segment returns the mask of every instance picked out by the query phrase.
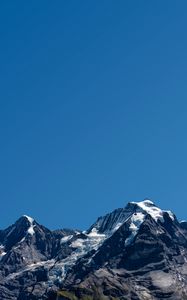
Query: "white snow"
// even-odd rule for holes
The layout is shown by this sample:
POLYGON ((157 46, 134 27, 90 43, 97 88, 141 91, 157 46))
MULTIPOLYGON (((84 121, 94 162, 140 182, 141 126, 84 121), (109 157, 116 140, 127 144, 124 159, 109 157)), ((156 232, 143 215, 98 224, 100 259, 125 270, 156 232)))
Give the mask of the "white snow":
POLYGON ((4 250, 4 246, 2 245, 0 245, 0 261, 2 259, 5 254, 6 256, 6 252, 4 250))
POLYGON ((28 230, 28 232, 30 235, 34 235, 34 226, 32 224, 28 230))
POLYGON ((119 222, 119 224, 118 222, 114 228, 114 232, 120 228, 123 223, 121 222, 119 222))
POLYGON ((27 231, 30 235, 34 235, 35 231, 34 233, 34 229, 35 225, 33 225, 34 219, 26 215, 23 216, 26 217, 28 220, 30 224, 30 226, 28 230, 27 231))
POLYGON ((102 239, 106 237, 106 235, 104 234, 99 234, 97 229, 95 228, 94 227, 88 235, 88 237, 95 238, 93 237, 100 239, 102 239))
POLYGON ((125 244, 128 245, 132 242, 134 238, 137 234, 140 227, 145 218, 146 214, 148 214, 157 222, 159 219, 162 223, 164 221, 163 214, 164 216, 164 212, 167 212, 172 220, 174 220, 174 216, 172 212, 171 211, 164 211, 159 208, 151 201, 147 199, 146 200, 139 202, 130 202, 133 204, 137 205, 136 212, 134 212, 130 218, 131 218, 131 223, 129 229, 131 230, 131 234, 126 240, 125 244))
POLYGON ((67 236, 66 236, 62 238, 61 239, 60 243, 62 244, 65 243, 73 237, 73 235, 69 235, 67 236))
MULTIPOLYGON (((148 200, 143 200, 145 201, 138 202, 136 203, 141 209, 146 212, 156 221, 161 220, 159 221, 163 222, 163 212, 160 208, 156 207, 152 201, 148 200)), ((135 202, 133 202, 134 203, 135 205, 135 202)))
POLYGON ((55 260, 53 259, 46 261, 42 261, 34 263, 27 265, 24 269, 23 267, 20 271, 13 273, 9 274, 6 278, 6 280, 11 280, 21 275, 23 276, 22 274, 26 271, 32 270, 32 271, 36 269, 41 266, 45 266, 50 268, 51 267, 55 264, 55 260))
POLYGON ((82 239, 78 239, 76 240, 71 243, 71 247, 74 248, 83 248, 84 246, 84 240, 82 239))
POLYGON ((84 250, 88 250, 85 253, 94 249, 96 250, 103 241, 105 240, 106 236, 105 234, 99 234, 96 228, 93 228, 91 232, 89 234, 85 234, 87 238, 83 239, 80 238, 72 242, 71 247, 74 248, 82 248, 84 250))
POLYGON ((174 220, 174 215, 171 211, 163 210, 162 210, 156 206, 153 202, 147 199, 148 200, 146 200, 139 202, 130 202, 133 204, 137 204, 137 206, 147 213, 157 222, 159 219, 162 223, 164 221, 163 216, 164 213, 167 212, 172 220, 173 222, 174 220))
POLYGON ((131 243, 137 234, 140 227, 140 226, 144 220, 145 216, 142 212, 137 212, 139 213, 134 213, 131 218, 131 223, 129 227, 129 228, 131 231, 131 235, 126 239, 125 244, 126 245, 132 244, 131 243))
POLYGON ((3 251, 0 255, 0 257, 4 257, 2 256, 6 255, 6 252, 3 251))
POLYGON ((169 215, 172 220, 173 222, 175 218, 174 219, 174 214, 170 211, 166 211, 169 215))
POLYGON ((79 231, 75 231, 76 236, 77 235, 81 233, 79 231))
POLYGON ((32 217, 25 215, 22 216, 25 217, 26 217, 31 224, 35 221, 34 220, 32 217))
POLYGON ((88 235, 85 231, 85 238, 79 238, 71 243, 70 246, 75 249, 74 250, 71 255, 66 258, 62 260, 57 264, 55 264, 53 268, 51 268, 49 275, 49 281, 51 282, 57 279, 60 281, 62 281, 66 274, 69 269, 75 264, 78 259, 82 257, 87 253, 92 250, 97 250, 107 237, 105 234, 99 234, 96 228, 93 228, 91 232, 88 235))
POLYGON ((173 278, 171 274, 163 272, 164 271, 151 271, 150 274, 152 280, 154 285, 159 288, 166 289, 170 287, 171 285, 175 283, 173 278))

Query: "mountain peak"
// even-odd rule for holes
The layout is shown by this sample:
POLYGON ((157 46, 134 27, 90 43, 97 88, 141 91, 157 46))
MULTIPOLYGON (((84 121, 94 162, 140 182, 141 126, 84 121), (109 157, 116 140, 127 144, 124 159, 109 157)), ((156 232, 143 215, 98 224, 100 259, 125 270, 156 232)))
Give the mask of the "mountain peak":
POLYGON ((157 207, 154 202, 149 199, 144 199, 143 201, 139 201, 135 202, 134 201, 130 202, 129 203, 133 205, 138 205, 136 206, 145 207, 143 208, 148 207, 153 207, 151 206, 157 207))
POLYGON ((34 224, 34 219, 26 215, 23 215, 23 217, 25 217, 28 221, 30 224, 30 226, 27 231, 29 233, 27 234, 34 235, 35 231, 34 230, 35 225, 34 224))
MULTIPOLYGON (((137 217, 136 215, 139 213, 143 214, 144 216, 148 214, 149 215, 157 222, 157 221, 164 222, 164 215, 166 212, 173 221, 175 218, 172 212, 163 210, 158 207, 149 199, 144 199, 143 201, 137 202, 130 202, 123 208, 119 208, 114 210, 113 212, 109 213, 104 216, 98 218, 96 222, 92 225, 88 231, 88 234, 94 228, 100 233, 111 233, 117 230, 122 224, 126 222, 127 222, 134 214, 137 221, 137 217)), ((141 220, 143 223, 143 220, 141 216, 141 220)))
POLYGON ((22 215, 22 217, 27 219, 30 223, 33 223, 34 221, 35 220, 31 217, 27 215, 22 215))
POLYGON ((16 221, 15 225, 16 225, 15 229, 17 226, 20 227, 24 228, 24 229, 28 234, 32 235, 34 234, 35 220, 32 218, 26 215, 23 215, 16 221))
POLYGON ((27 231, 29 233, 27 234, 34 235, 35 231, 34 233, 34 226, 35 228, 34 222, 35 222, 33 218, 29 216, 25 215, 22 216, 27 219, 30 225, 27 231))
POLYGON ((148 214, 157 222, 158 220, 162 222, 163 222, 164 213, 168 213, 171 219, 174 220, 174 216, 172 212, 170 211, 163 210, 156 206, 151 200, 147 199, 144 200, 139 202, 130 202, 130 204, 136 205, 137 209, 138 210, 142 211, 148 214))
POLYGON ((150 215, 151 215, 151 216, 154 220, 158 221, 158 219, 161 220, 163 219, 163 211, 159 208, 151 201, 149 199, 145 199, 145 200, 138 202, 133 202, 131 203, 136 204, 139 209, 142 210, 150 215))

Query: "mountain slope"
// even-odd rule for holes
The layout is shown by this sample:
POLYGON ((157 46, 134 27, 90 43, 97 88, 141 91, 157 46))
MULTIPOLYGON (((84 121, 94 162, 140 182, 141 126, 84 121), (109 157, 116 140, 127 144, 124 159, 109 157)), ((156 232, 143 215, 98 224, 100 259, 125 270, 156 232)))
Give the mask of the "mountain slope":
POLYGON ((128 203, 126 207, 118 209, 98 219, 87 231, 67 230, 50 231, 28 216, 21 217, 15 224, 4 230, 0 230, 0 299, 20 299, 57 299, 57 294, 59 299, 141 299, 187 299, 187 222, 178 222, 177 218, 169 211, 164 211, 157 207, 149 199, 144 201, 128 203))

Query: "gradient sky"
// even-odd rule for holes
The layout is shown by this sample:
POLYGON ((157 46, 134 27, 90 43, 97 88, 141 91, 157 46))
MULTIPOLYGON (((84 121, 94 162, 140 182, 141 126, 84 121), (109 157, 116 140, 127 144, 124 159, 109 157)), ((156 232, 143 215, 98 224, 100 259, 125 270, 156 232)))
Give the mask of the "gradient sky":
POLYGON ((187 219, 187 1, 149 1, 100 0, 92 1, 60 1, 29 1, 1 0, 0 5, 0 184, 0 227, 3 228, 12 223, 23 214, 31 215, 39 222, 50 228, 71 227, 85 229, 99 216, 116 208, 125 206, 128 201, 139 201, 149 197, 162 208, 173 210, 180 219, 187 219))

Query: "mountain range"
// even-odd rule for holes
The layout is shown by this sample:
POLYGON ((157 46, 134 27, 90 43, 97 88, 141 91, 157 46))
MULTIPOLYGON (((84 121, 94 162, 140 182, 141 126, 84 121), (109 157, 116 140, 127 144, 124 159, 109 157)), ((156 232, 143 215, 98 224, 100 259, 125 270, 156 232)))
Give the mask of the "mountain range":
POLYGON ((98 218, 88 230, 84 231, 69 229, 54 230, 52 231, 41 225, 32 218, 25 215, 20 218, 12 225, 6 229, 0 231, 0 300, 7 300, 66 300, 105 300, 115 300, 119 299, 126 300, 155 300, 160 299, 183 300, 187 299, 187 221, 180 222, 172 212, 163 210, 158 207, 151 201, 147 199, 140 202, 130 202, 123 208, 119 208, 108 214, 98 218))

